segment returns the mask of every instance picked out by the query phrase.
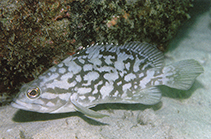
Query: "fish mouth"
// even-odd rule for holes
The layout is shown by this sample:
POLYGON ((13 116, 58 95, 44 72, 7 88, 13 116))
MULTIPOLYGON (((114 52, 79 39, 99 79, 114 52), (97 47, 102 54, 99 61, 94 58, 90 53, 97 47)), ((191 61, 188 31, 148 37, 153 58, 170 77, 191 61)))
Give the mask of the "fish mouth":
POLYGON ((28 109, 26 106, 23 105, 28 105, 20 101, 17 100, 11 103, 11 105, 12 107, 20 109, 25 109, 23 110, 28 109))
MULTIPOLYGON (((55 108, 50 108, 39 104, 31 103, 26 103, 19 100, 16 100, 12 102, 11 105, 12 107, 23 110, 35 112, 42 113, 54 113, 53 111, 55 111, 55 108)), ((58 109, 60 109, 59 107, 58 109)), ((54 112, 56 113, 58 112, 54 112)))
POLYGON ((29 111, 39 111, 40 108, 39 105, 36 105, 36 107, 32 104, 23 102, 19 100, 15 100, 15 101, 11 103, 11 106, 15 108, 29 111))

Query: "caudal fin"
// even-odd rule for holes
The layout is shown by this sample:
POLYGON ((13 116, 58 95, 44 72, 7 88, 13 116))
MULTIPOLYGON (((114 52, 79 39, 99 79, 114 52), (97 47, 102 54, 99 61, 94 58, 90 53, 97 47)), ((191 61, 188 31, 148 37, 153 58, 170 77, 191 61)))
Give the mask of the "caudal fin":
POLYGON ((185 60, 174 63, 165 67, 164 67, 163 71, 164 75, 163 80, 163 84, 173 88, 184 90, 188 90, 192 85, 194 82, 196 77, 200 75, 204 71, 201 65, 196 61, 192 59, 188 59, 190 60, 185 60))

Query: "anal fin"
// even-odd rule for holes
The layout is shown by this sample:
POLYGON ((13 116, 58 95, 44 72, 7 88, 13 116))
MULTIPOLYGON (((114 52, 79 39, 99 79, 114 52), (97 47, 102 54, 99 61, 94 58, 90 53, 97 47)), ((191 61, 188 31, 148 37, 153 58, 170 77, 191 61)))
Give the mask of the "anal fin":
POLYGON ((127 102, 125 103, 139 103, 147 105, 153 105, 159 102, 160 102, 160 100, 162 96, 161 92, 160 91, 157 87, 149 87, 151 88, 147 88, 136 92, 132 97, 126 98, 123 100, 127 102))

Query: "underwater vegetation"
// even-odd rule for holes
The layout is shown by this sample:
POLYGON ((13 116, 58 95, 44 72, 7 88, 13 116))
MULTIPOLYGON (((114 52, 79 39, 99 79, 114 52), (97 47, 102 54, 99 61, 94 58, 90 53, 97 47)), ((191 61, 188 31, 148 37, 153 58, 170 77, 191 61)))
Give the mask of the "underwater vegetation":
POLYGON ((6 0, 0 3, 0 75, 0 103, 5 104, 11 101, 13 97, 8 97, 17 94, 19 88, 24 82, 28 82, 34 79, 40 74, 66 57, 76 51, 79 46, 86 46, 98 42, 109 42, 122 44, 128 41, 142 41, 157 45, 160 50, 165 50, 170 39, 175 35, 178 28, 184 21, 190 18, 188 11, 192 6, 192 0, 175 0, 160 2, 157 0, 89 0, 86 1, 82 0, 49 0, 45 1, 31 0, 12 1, 6 0))

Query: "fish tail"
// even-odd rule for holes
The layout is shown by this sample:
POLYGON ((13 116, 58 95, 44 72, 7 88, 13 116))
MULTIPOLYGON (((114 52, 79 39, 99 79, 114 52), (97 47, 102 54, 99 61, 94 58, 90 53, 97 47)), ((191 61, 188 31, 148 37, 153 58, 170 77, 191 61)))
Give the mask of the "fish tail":
POLYGON ((191 87, 194 82, 195 78, 200 75, 204 71, 202 66, 196 61, 192 59, 188 59, 190 60, 185 60, 174 63, 170 65, 164 67, 163 70, 163 74, 164 76, 162 80, 163 80, 163 84, 170 87, 182 90, 187 90, 191 87))

